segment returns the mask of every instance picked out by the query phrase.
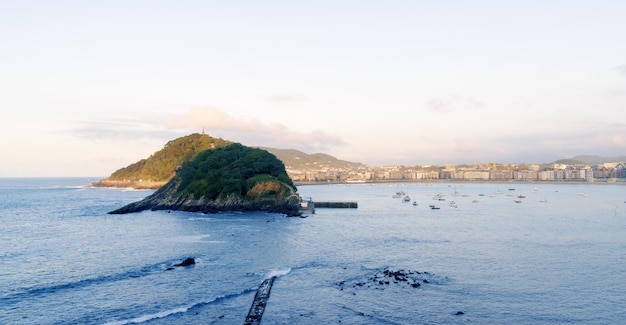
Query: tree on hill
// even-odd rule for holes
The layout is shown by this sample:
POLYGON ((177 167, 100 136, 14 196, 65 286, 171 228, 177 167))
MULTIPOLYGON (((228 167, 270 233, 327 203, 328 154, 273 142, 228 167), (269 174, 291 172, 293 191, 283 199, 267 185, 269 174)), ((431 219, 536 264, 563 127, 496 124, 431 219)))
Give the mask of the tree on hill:
POLYGON ((112 214, 120 214, 137 212, 149 209, 154 210, 173 210, 210 213, 222 211, 263 211, 284 213, 291 216, 300 215, 300 201, 296 188, 287 174, 283 163, 272 154, 262 149, 246 147, 236 142, 231 145, 201 152, 193 159, 185 163, 179 168, 174 177, 156 191, 142 200, 125 206, 110 212, 112 214))
POLYGON ((284 164, 272 154, 264 150, 243 146, 237 142, 228 146, 202 152, 192 160, 183 164, 177 174, 181 180, 178 190, 197 198, 203 197, 210 200, 222 199, 233 194, 242 197, 246 197, 257 183, 264 181, 277 181, 290 187, 295 191, 295 187, 285 170, 284 164))
POLYGON ((146 159, 141 160, 126 167, 120 169, 111 174, 107 179, 114 181, 132 181, 145 180, 157 182, 164 182, 172 178, 177 170, 183 163, 192 159, 199 153, 206 150, 218 148, 231 145, 233 142, 208 136, 209 135, 195 133, 168 142, 163 149, 156 152, 146 159))

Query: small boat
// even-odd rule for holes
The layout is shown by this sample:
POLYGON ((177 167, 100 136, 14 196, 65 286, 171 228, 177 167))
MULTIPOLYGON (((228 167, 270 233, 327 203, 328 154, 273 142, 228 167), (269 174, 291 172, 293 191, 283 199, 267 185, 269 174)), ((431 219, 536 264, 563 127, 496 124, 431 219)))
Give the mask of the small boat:
POLYGON ((431 208, 432 210, 436 210, 440 209, 440 208, 436 206, 432 206, 431 208))
POLYGON ((458 207, 456 203, 454 202, 456 201, 452 201, 449 203, 450 207, 456 208, 458 207))
POLYGON ((433 198, 433 200, 445 201, 445 195, 440 193, 436 194, 433 198))
POLYGON ((413 201, 412 205, 415 206, 417 206, 419 204, 415 201, 413 201))
POLYGON ((476 199, 471 202, 476 203, 480 202, 478 201, 480 200, 476 200, 476 199))
POLYGON ((402 202, 410 202, 411 199, 410 198, 408 195, 405 195, 402 200, 404 201, 402 202))
POLYGON ((517 197, 521 199, 522 198, 526 198, 526 196, 522 195, 517 195, 519 196, 517 197))
POLYGON ((301 213, 306 213, 315 214, 315 206, 313 201, 311 197, 306 197, 308 198, 300 198, 300 209, 299 209, 301 213))
POLYGON ((522 201, 522 200, 518 198, 519 199, 515 199, 515 203, 521 203, 522 201))
POLYGON ((407 194, 403 191, 400 191, 396 192, 393 196, 393 198, 401 198, 407 194))

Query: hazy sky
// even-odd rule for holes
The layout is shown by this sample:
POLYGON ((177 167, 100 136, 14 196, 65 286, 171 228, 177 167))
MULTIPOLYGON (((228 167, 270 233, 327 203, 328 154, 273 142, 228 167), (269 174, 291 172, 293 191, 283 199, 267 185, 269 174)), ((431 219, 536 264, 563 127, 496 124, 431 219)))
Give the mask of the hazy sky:
POLYGON ((0 0, 0 176, 103 176, 160 150, 167 141, 204 129, 205 133, 251 146, 265 146, 331 154, 338 158, 376 166, 394 164, 412 165, 491 162, 548 162, 581 154, 612 156, 626 155, 626 1, 215 1, 18 1, 0 0))

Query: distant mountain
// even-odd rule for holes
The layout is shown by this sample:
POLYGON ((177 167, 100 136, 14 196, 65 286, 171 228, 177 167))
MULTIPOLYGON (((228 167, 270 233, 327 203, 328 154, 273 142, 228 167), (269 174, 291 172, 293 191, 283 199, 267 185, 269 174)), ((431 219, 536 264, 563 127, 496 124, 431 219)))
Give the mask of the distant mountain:
POLYGON ((626 156, 609 157, 605 157, 592 155, 579 155, 572 158, 567 159, 563 159, 553 162, 559 164, 584 164, 595 165, 605 163, 618 162, 622 162, 626 161, 626 156))
POLYGON ((337 158, 327 154, 319 153, 309 154, 293 149, 281 149, 262 147, 258 147, 275 155, 278 159, 282 161, 287 169, 312 170, 318 170, 326 168, 333 169, 333 168, 340 169, 357 169, 365 166, 364 164, 337 159, 337 158))

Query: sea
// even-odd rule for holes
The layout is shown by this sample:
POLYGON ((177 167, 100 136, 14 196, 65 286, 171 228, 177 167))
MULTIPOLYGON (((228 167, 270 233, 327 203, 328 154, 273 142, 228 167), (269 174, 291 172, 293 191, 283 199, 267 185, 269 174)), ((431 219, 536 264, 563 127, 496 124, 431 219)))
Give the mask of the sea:
POLYGON ((267 278, 276 277, 260 323, 273 324, 626 324, 626 185, 615 184, 471 183, 413 183, 298 185, 298 193, 315 201, 357 202, 358 208, 320 208, 302 218, 262 212, 249 213, 233 212, 209 214, 168 211, 152 211, 114 216, 106 213, 152 194, 150 190, 95 188, 89 185, 100 178, 1 178, 0 183, 0 324, 243 324, 260 284, 267 278), (190 266, 174 266, 190 256, 196 263, 190 266), (404 192, 409 201, 394 197, 397 192, 404 192))

